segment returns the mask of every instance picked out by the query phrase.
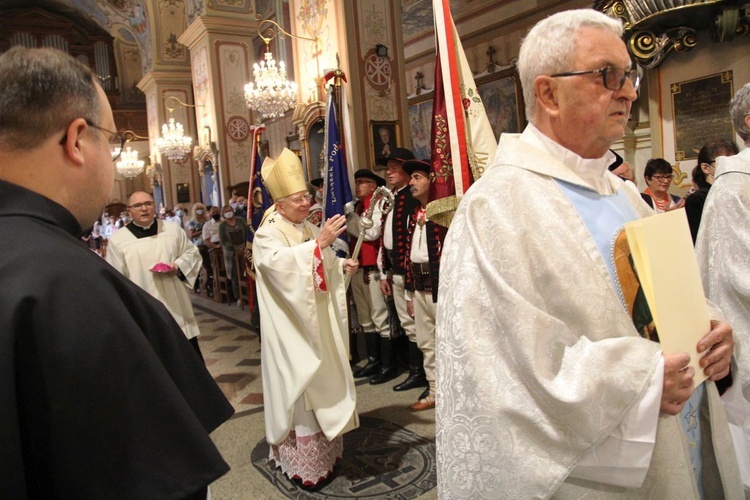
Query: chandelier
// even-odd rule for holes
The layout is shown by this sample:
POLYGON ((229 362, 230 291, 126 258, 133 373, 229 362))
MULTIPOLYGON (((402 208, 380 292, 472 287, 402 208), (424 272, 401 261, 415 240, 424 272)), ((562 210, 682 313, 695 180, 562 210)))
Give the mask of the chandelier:
POLYGON ((297 102, 297 86, 295 82, 288 81, 285 64, 282 60, 277 64, 271 52, 267 50, 265 54, 265 60, 258 64, 254 64, 254 73, 255 85, 251 82, 245 85, 245 99, 248 107, 260 113, 263 118, 275 118, 281 116, 297 102))
POLYGON ((121 154, 119 159, 116 163, 117 172, 121 175, 127 178, 133 178, 139 175, 144 170, 144 161, 138 159, 138 151, 132 149, 128 146, 121 154))
POLYGON ((182 124, 175 121, 172 115, 175 108, 175 104, 169 105, 172 101, 184 107, 190 107, 192 108, 203 107, 203 105, 193 105, 182 102, 176 97, 170 96, 166 98, 167 105, 166 106, 169 113, 169 123, 162 125, 162 136, 156 140, 156 147, 161 155, 165 156, 171 161, 182 163, 191 150, 192 142, 192 137, 184 135, 184 129, 182 124))
POLYGON ((188 153, 190 152, 192 143, 192 137, 184 135, 184 129, 181 123, 177 122, 170 116, 168 124, 162 124, 162 137, 158 138, 156 142, 156 146, 160 153, 165 156, 171 161, 174 161, 179 163, 183 162, 188 153))
POLYGON ((258 26, 258 34, 265 44, 267 48, 262 62, 254 64, 254 70, 253 74, 255 82, 247 83, 244 89, 245 100, 248 107, 258 113, 264 118, 275 118, 281 116, 296 104, 298 96, 298 88, 295 82, 287 80, 287 74, 285 64, 282 60, 277 64, 269 48, 270 41, 281 33, 292 38, 312 41, 318 43, 318 38, 310 38, 291 34, 283 29, 279 24, 271 20, 261 20, 258 26), (275 32, 271 26, 267 31, 267 37, 261 33, 261 27, 265 24, 271 24, 277 28, 275 32))

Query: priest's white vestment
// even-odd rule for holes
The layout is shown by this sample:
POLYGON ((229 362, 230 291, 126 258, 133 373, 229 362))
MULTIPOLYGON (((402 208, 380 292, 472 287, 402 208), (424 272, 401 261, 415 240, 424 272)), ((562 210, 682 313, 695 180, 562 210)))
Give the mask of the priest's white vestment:
POLYGON ((113 233, 109 241, 106 260, 121 273, 165 305, 188 339, 195 337, 200 333, 187 290, 192 289, 202 265, 202 259, 198 250, 180 226, 169 221, 155 220, 157 225, 157 235, 138 239, 126 226, 113 233), (150 269, 157 263, 176 264, 183 275, 184 281, 173 275, 151 272, 150 269))
POLYGON ((717 157, 716 162, 715 180, 704 205, 700 228, 696 240, 696 253, 706 296, 719 306, 734 330, 736 363, 733 373, 736 381, 740 382, 741 394, 730 394, 731 389, 723 396, 734 438, 735 449, 740 465, 746 498, 750 498, 750 319, 750 148, 746 148, 737 155, 729 157, 717 157))
MULTIPOLYGON (((438 490, 440 498, 502 499, 537 498, 699 498, 683 431, 677 417, 658 413, 658 399, 651 423, 656 428, 650 463, 646 461, 642 486, 630 488, 570 477, 582 457, 610 438, 630 411, 637 407, 661 369, 660 345, 640 337, 613 281, 603 254, 561 185, 573 186, 596 202, 604 191, 617 194, 637 217, 652 214, 639 195, 606 170, 606 160, 602 158, 596 189, 565 165, 571 158, 529 145, 518 136, 503 134, 492 167, 470 188, 462 200, 447 235, 442 255, 436 338, 437 366, 437 432, 438 490)), ((704 409, 710 411, 710 419, 702 419, 702 429, 711 430, 710 438, 703 439, 703 488, 707 498, 719 491, 727 498, 741 498, 742 494, 724 412, 714 383, 707 382, 704 409)))
POLYGON ((696 251, 701 271, 701 276, 707 297, 719 306, 734 330, 735 340, 739 345, 737 362, 740 369, 739 375, 745 400, 750 401, 750 176, 750 147, 735 156, 717 158, 716 179, 709 193, 704 206, 700 229, 696 241, 696 251))
POLYGON ((278 445, 288 437, 299 416, 299 408, 312 413, 320 429, 329 441, 357 427, 356 392, 348 359, 348 321, 342 259, 337 258, 330 248, 320 250, 315 240, 320 230, 308 222, 293 224, 276 212, 269 216, 257 231, 253 241, 253 258, 255 267, 262 335, 261 353, 266 435, 269 444, 278 445))

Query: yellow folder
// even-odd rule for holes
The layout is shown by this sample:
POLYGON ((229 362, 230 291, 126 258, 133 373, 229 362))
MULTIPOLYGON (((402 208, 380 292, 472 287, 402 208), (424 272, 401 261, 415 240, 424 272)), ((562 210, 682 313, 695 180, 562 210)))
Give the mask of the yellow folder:
POLYGON ((699 364, 700 356, 697 351, 697 344, 710 330, 710 320, 688 224, 684 208, 626 223, 625 228, 632 256, 639 280, 653 317, 664 355, 686 352, 691 356, 690 364, 695 370, 695 387, 707 378, 699 364))

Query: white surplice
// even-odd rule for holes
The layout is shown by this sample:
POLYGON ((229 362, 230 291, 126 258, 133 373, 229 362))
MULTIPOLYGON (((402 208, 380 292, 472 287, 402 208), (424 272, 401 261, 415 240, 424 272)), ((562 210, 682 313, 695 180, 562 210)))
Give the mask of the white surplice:
MULTIPOLYGON (((687 449, 686 439, 677 416, 660 415, 650 421, 656 429, 652 458, 641 487, 627 489, 604 482, 569 477, 583 457, 610 439, 648 394, 661 360, 660 346, 639 336, 624 305, 620 301, 602 254, 577 211, 557 182, 588 188, 593 199, 623 190, 635 213, 645 217, 651 213, 638 194, 606 171, 606 161, 595 162, 570 157, 573 153, 530 146, 536 142, 526 131, 522 137, 504 134, 500 140, 494 164, 463 198, 446 238, 442 255, 437 327, 437 431, 438 489, 440 498, 694 498, 699 496, 687 449), (581 178, 589 168, 600 168, 598 177, 581 178), (565 165, 578 162, 584 168, 574 171, 565 165)), ((709 439, 704 440, 704 468, 712 473, 703 482, 704 491, 712 494, 723 489, 726 498, 742 498, 736 461, 732 457, 726 418, 714 384, 708 381, 706 391, 716 454, 709 439)), ((613 452, 600 447, 603 458, 613 452)), ((611 474, 619 473, 615 460, 611 474)))
POLYGON ((137 239, 129 229, 123 228, 113 233, 109 241, 106 259, 111 265, 158 300, 164 304, 189 339, 196 336, 200 333, 187 290, 192 288, 202 266, 202 259, 198 250, 181 227, 169 221, 155 220, 158 235, 137 239), (177 276, 150 272, 150 270, 156 263, 176 264, 186 279, 181 281, 177 276))

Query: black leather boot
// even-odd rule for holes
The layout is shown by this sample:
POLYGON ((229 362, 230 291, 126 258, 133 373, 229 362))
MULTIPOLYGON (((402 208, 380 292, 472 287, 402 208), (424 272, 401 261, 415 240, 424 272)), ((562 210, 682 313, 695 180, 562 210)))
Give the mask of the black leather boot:
POLYGON ((429 385, 419 397, 418 400, 419 401, 428 397, 430 393, 430 390, 429 385))
POLYGON ((399 375, 396 366, 396 357, 394 349, 394 341, 390 338, 384 338, 380 337, 381 355, 381 362, 382 366, 380 372, 374 375, 369 382, 372 385, 376 385, 384 383, 393 379, 399 375))
POLYGON ((355 378, 369 377, 379 372, 381 368, 380 355, 380 347, 379 334, 376 332, 368 332, 364 333, 367 352, 368 363, 362 368, 352 373, 355 378))
POLYGON ((393 387, 393 391, 403 391, 415 388, 429 386, 425 374, 423 364, 423 355, 416 343, 409 341, 409 375, 403 382, 393 387))
POLYGON ((361 360, 358 349, 358 339, 357 335, 350 330, 349 335, 349 341, 350 355, 351 359, 350 362, 350 366, 353 366, 359 363, 361 360))

